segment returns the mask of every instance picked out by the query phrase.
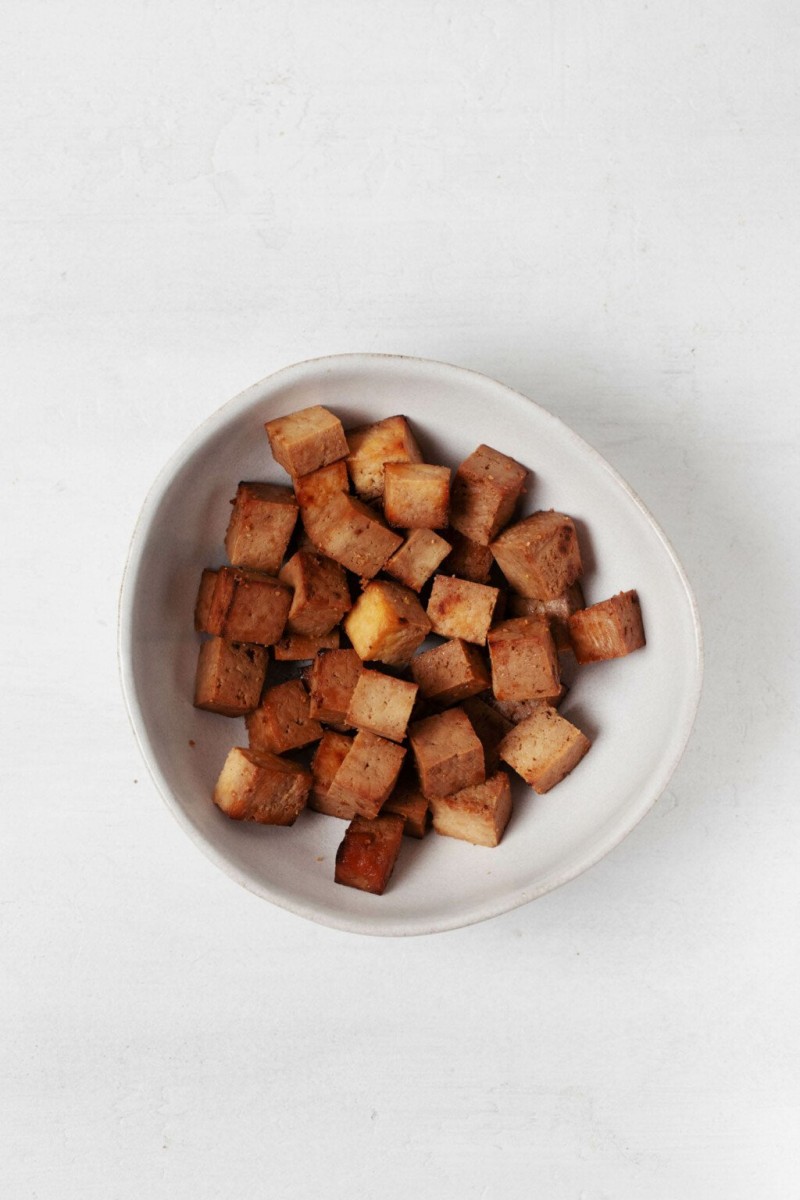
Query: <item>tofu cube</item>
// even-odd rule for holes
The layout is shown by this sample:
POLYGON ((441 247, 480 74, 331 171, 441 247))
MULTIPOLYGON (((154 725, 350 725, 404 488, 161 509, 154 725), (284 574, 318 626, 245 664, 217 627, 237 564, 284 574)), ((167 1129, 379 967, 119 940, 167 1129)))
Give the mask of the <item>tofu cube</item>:
POLYGON ((293 477, 302 476, 346 457, 349 451, 342 423, 333 413, 321 406, 313 406, 267 422, 265 426, 273 457, 293 477))
POLYGON ((217 572, 206 624, 210 633, 233 641, 272 645, 282 636, 291 603, 292 594, 289 588, 264 573, 242 568, 222 567, 217 572))
POLYGON ((398 584, 382 581, 371 581, 365 588, 344 620, 345 631, 360 658, 365 661, 379 661, 389 665, 405 665, 431 630, 431 623, 414 592, 398 584))
POLYGON ((372 578, 381 569, 389 558, 402 544, 402 537, 388 528, 378 513, 349 494, 333 493, 322 511, 303 509, 304 523, 309 536, 320 551, 361 577, 372 578))
POLYGON ((431 806, 434 829, 437 833, 487 847, 496 847, 500 842, 512 812, 512 799, 509 775, 503 771, 497 771, 483 783, 468 787, 452 795, 431 799, 431 806))
POLYGON ((262 646, 237 643, 215 637, 204 642, 200 647, 195 682, 194 707, 232 717, 244 715, 258 706, 267 671, 267 650, 262 646))
POLYGON ((569 617, 575 612, 585 607, 585 602, 580 582, 575 582, 560 596, 552 600, 541 600, 520 596, 512 593, 509 597, 509 611, 512 616, 546 616, 550 622, 551 632, 558 651, 572 650, 572 643, 569 631, 569 617))
POLYGON ((507 528, 491 545, 492 552, 505 577, 516 591, 526 597, 551 601, 564 594, 582 573, 582 563, 575 524, 569 516, 552 511, 538 512, 507 528))
POLYGON ((513 728, 506 736, 500 746, 500 758, 510 766, 539 794, 547 792, 571 772, 588 751, 591 744, 588 738, 554 709, 542 704, 528 717, 513 728))
POLYGON ((323 732, 321 724, 310 716, 308 695, 300 679, 293 679, 266 690, 258 707, 245 718, 250 748, 259 751, 265 750, 277 754, 301 747, 320 739, 323 732))
POLYGON ((385 814, 372 819, 357 817, 352 820, 336 853, 335 872, 335 882, 347 886, 378 895, 383 894, 393 870, 401 845, 404 828, 404 818, 393 814, 385 814))
POLYGON ((348 752, 331 782, 328 793, 329 802, 351 804, 360 815, 370 818, 377 816, 380 809, 393 790, 400 772, 406 752, 401 746, 361 729, 356 735, 348 752))
POLYGON ((427 832, 430 820, 430 803, 417 788, 405 788, 399 787, 384 804, 381 810, 381 814, 393 813, 404 818, 404 835, 419 839, 423 838, 427 832))
POLYGON ((397 742, 403 742, 418 690, 417 685, 377 671, 364 669, 360 674, 352 694, 346 717, 347 724, 397 742))
POLYGON ((499 765, 499 747, 505 735, 512 727, 512 722, 496 709, 478 697, 471 697, 464 702, 462 706, 470 721, 483 747, 486 778, 496 771, 499 765))
POLYGON ((458 702, 485 690, 490 686, 490 675, 479 648, 460 639, 454 639, 443 643, 415 657, 410 663, 412 674, 423 695, 432 702, 445 706, 458 702))
POLYGON ((197 632, 210 633, 208 626, 209 619, 212 609, 212 604, 217 574, 217 569, 205 568, 202 573, 194 610, 194 627, 197 632))
POLYGON ((320 554, 300 550, 283 566, 278 577, 280 581, 294 589, 286 626, 286 632, 318 637, 329 633, 351 607, 351 599, 345 571, 340 564, 320 554))
POLYGON ((340 493, 349 493, 349 477, 344 461, 338 461, 308 474, 293 480, 295 498, 301 510, 304 526, 309 518, 313 524, 314 519, 324 512, 326 506, 333 497, 340 493))
POLYGON ((386 562, 384 570, 406 586, 418 592, 449 554, 451 548, 448 542, 433 530, 425 529, 413 529, 401 546, 386 562))
POLYGON ((434 529, 446 527, 449 519, 450 471, 449 467, 424 464, 389 463, 384 468, 384 514, 390 525, 410 529, 434 529))
POLYGON ((408 731, 422 791, 428 800, 451 794, 485 780, 485 769, 483 747, 464 711, 460 708, 453 708, 413 724, 408 731))
POLYGON ((260 570, 271 576, 277 575, 296 524, 298 505, 291 488, 264 483, 239 482, 225 538, 225 550, 232 565, 260 570))
POLYGON ((494 558, 489 547, 471 540, 452 528, 448 533, 448 538, 452 545, 452 550, 444 564, 445 572, 478 583, 489 584, 494 558))
POLYGON ((458 638, 480 645, 484 645, 499 602, 499 589, 449 576, 438 574, 434 579, 427 611, 434 632, 445 638, 458 638))
POLYGON ((630 590, 571 614, 569 618, 569 632, 577 662, 583 664, 623 657, 646 644, 640 602, 636 590, 630 590))
POLYGON ((484 546, 488 545, 511 518, 518 501, 524 490, 528 471, 513 459, 486 445, 480 445, 457 469, 453 483, 450 522, 452 526, 466 537, 484 546))
POLYGON ((350 750, 353 739, 343 733, 326 730, 315 752, 311 768, 313 781, 308 803, 309 808, 322 813, 342 819, 351 820, 358 812, 351 802, 331 801, 329 797, 330 786, 336 773, 350 750))
POLYGON ((384 467, 386 463, 420 463, 424 458, 405 417, 398 415, 348 432, 346 436, 350 451, 346 461, 354 489, 361 499, 368 502, 382 499, 384 492, 384 467))
POLYGON ((316 637, 307 635, 290 633, 281 638, 275 645, 273 649, 275 661, 300 661, 313 660, 321 651, 338 649, 340 645, 340 634, 337 628, 326 634, 316 637))
POLYGON ((307 679, 310 696, 310 716, 319 720, 337 725, 344 725, 352 694, 363 668, 361 660, 355 650, 343 649, 320 653, 312 663, 307 679))
POLYGON ((230 819, 249 820, 264 824, 287 826, 292 825, 306 804, 312 781, 311 773, 298 764, 269 753, 263 753, 235 746, 228 754, 213 793, 213 801, 230 819))
POLYGON ((550 629, 550 624, 546 617, 522 617, 505 621, 491 629, 487 639, 491 663, 492 690, 497 700, 523 700, 548 697, 558 693, 560 686, 558 657, 550 629))

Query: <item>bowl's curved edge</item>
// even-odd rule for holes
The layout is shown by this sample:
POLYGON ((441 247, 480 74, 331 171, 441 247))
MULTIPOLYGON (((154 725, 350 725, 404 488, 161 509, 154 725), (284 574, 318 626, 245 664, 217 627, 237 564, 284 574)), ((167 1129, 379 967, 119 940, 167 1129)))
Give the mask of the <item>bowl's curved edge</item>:
POLYGON ((563 886, 601 861, 632 832, 663 793, 682 758, 692 732, 702 692, 704 669, 704 641, 698 603, 685 571, 672 544, 641 498, 600 452, 554 414, 514 388, 473 369, 441 361, 403 355, 353 352, 308 359, 279 369, 236 394, 207 417, 169 457, 151 485, 136 520, 122 573, 117 606, 117 655, 122 696, 133 734, 151 779, 180 827, 214 864, 246 890, 298 916, 339 931, 374 936, 403 937, 451 931, 498 917, 563 886), (257 887, 198 833, 192 822, 172 798, 166 781, 149 753, 142 732, 142 718, 131 670, 128 637, 143 539, 149 515, 160 502, 174 473, 223 413, 244 409, 257 401, 266 386, 287 383, 314 367, 335 366, 367 360, 373 363, 402 363, 414 369, 440 369, 473 377, 505 391, 518 400, 535 406, 543 417, 557 425, 560 431, 591 456, 638 507, 658 536, 683 586, 692 616, 695 645, 692 689, 672 755, 642 801, 611 829, 595 851, 541 881, 539 885, 503 897, 495 903, 463 910, 455 917, 427 923, 422 919, 376 925, 374 920, 335 913, 294 902, 264 885, 257 887))

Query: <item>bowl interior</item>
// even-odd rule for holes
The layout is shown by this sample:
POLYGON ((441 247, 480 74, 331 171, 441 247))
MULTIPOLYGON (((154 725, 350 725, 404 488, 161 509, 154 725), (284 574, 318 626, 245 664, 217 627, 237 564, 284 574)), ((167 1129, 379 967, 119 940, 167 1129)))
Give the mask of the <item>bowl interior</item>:
POLYGON ((120 607, 120 663, 130 716, 148 766, 172 811, 205 851, 244 886, 306 917, 353 931, 389 934, 429 932, 464 925, 519 905, 573 877, 615 846, 646 812, 666 785, 687 741, 699 697, 701 668, 699 623, 690 587, 665 537, 633 493, 595 451, 538 405, 498 383, 460 368, 420 360, 368 355, 348 355, 296 365, 263 381, 224 406, 193 434, 161 474, 145 503, 132 544, 120 607), (193 629, 193 610, 201 567, 224 564, 223 539, 236 483, 243 478, 288 482, 271 457, 263 425, 270 418, 316 403, 332 408, 349 427, 403 412, 411 419, 427 460, 455 466, 482 441, 514 456, 533 472, 523 511, 553 507, 571 513, 578 523, 586 567, 584 589, 589 603, 635 586, 640 592, 648 645, 626 659, 581 668, 561 710, 593 739, 592 750, 569 778, 541 798, 517 780, 513 815, 500 847, 490 850, 431 834, 420 842, 407 838, 386 895, 379 898, 333 884, 333 861, 345 825, 307 810, 290 829, 231 822, 209 800, 228 748, 246 744, 244 723, 195 710, 191 702, 198 641, 193 629))

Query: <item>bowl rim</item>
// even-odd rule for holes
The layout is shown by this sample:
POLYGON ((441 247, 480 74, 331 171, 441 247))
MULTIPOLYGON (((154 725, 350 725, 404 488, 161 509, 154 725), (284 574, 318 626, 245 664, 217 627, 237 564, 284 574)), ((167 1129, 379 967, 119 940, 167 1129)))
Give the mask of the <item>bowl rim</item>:
POLYGON ((695 721, 703 688, 704 666, 704 639, 698 604, 693 590, 672 543, 641 498, 604 456, 556 415, 520 391, 479 371, 441 360, 381 352, 348 352, 310 358, 282 367, 240 391, 209 414, 172 453, 157 474, 143 500, 129 542, 119 588, 117 610, 117 660, 123 701, 134 737, 154 786, 174 818, 208 859, 242 887, 288 911, 322 925, 342 931, 373 936, 402 937, 450 931, 497 917, 559 888, 589 870, 625 840, 660 798, 684 755, 695 721), (174 796, 150 748, 133 674, 131 634, 139 571, 148 531, 174 475, 223 416, 247 409, 265 392, 346 363, 383 367, 398 363, 428 372, 432 370, 477 378, 536 408, 540 416, 558 426, 561 433, 605 470, 645 517, 660 540, 680 580, 689 603, 695 646, 690 693, 670 758, 666 759, 639 803, 630 806, 591 851, 574 857, 569 864, 532 886, 505 893, 493 900, 476 903, 451 918, 386 922, 376 925, 369 916, 333 912, 285 895, 266 884, 258 886, 197 829, 174 796))

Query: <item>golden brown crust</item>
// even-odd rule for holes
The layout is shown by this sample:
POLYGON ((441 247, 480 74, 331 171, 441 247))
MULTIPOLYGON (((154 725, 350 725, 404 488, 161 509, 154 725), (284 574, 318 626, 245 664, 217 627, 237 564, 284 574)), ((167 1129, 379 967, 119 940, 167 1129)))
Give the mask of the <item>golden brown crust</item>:
POLYGON ((361 815, 374 818, 391 793, 397 781, 406 753, 405 748, 361 729, 356 735, 349 751, 332 781, 328 793, 330 801, 352 804, 361 815))
POLYGON ((480 445, 458 468, 453 482, 450 521, 453 527, 469 539, 484 546, 488 544, 511 518, 518 501, 524 490, 528 471, 513 459, 486 445, 480 445))
POLYGON ((560 685, 558 657, 547 617, 525 617, 508 619, 490 630, 487 640, 491 663, 492 690, 497 700, 516 700, 543 699, 559 693, 560 685))
POLYGON ((323 732, 321 724, 310 715, 309 697, 300 679, 293 679, 266 690, 258 707, 246 717, 245 721, 251 749, 258 751, 264 750, 276 754, 302 747, 320 739, 323 732))
POLYGON ((251 820, 262 824, 291 825, 306 804, 312 781, 311 773, 299 765, 269 753, 259 753, 240 747, 234 747, 229 752, 215 787, 213 797, 214 803, 230 818, 238 820, 251 820))
POLYGON ((450 468, 427 464, 387 463, 384 470, 384 513, 390 525, 407 529, 435 529, 447 527, 448 522, 450 487, 450 468))
POLYGON ((422 792, 428 798, 451 794, 464 788, 485 781, 485 764, 483 747, 464 711, 460 708, 454 708, 415 723, 408 730, 422 792))
POLYGON ((644 646, 646 642, 639 597, 634 589, 571 614, 569 618, 569 631, 577 662, 583 664, 623 657, 644 646))
POLYGON ((232 717, 245 715, 255 709, 259 702, 267 671, 267 652, 264 646, 230 642, 215 636, 200 645, 195 682, 194 707, 232 717))
POLYGON ((277 574, 296 524, 298 508, 292 489, 288 487, 256 482, 239 482, 225 538, 225 548, 232 565, 259 570, 273 576, 277 574))
POLYGON ((589 750, 591 744, 588 738, 554 709, 546 705, 542 705, 527 718, 514 727, 504 738, 499 750, 501 759, 513 768, 538 793, 545 793, 558 783, 573 769, 589 750))
POLYGON ((495 616, 500 594, 499 589, 437 573, 434 579, 427 610, 433 631, 444 638, 459 639, 485 646, 488 631, 495 616))
POLYGON ((553 600, 563 595, 582 573, 582 564, 576 528, 572 519, 565 514, 550 510, 536 513, 509 527, 491 544, 491 550, 500 568, 512 587, 521 595, 534 599, 553 600))
POLYGON ((327 635, 352 606, 350 593, 345 572, 340 564, 318 553, 301 550, 293 555, 280 571, 279 580, 294 589, 286 625, 286 632, 316 637, 327 635))
POLYGON ((335 869, 335 882, 379 895, 384 892, 394 867, 401 846, 404 827, 403 817, 393 814, 384 814, 371 819, 357 817, 351 822, 337 851, 335 869))
POLYGON ((274 459, 293 477, 302 476, 343 458, 348 454, 348 446, 341 421, 331 412, 322 406, 312 406, 266 422, 265 427, 274 459))
POLYGON ((346 717, 347 724, 397 742, 403 742, 418 690, 416 685, 378 671, 365 669, 360 674, 351 697, 346 717))
POLYGON ((415 680, 424 696, 434 703, 446 706, 464 700, 481 692, 490 686, 490 675, 479 648, 461 639, 452 639, 424 652, 412 659, 410 666, 415 680))
POLYGON ((417 592, 421 590, 423 586, 447 557, 450 551, 450 543, 431 529, 414 529, 409 534, 401 547, 389 558, 384 567, 385 571, 395 577, 401 583, 417 592))

